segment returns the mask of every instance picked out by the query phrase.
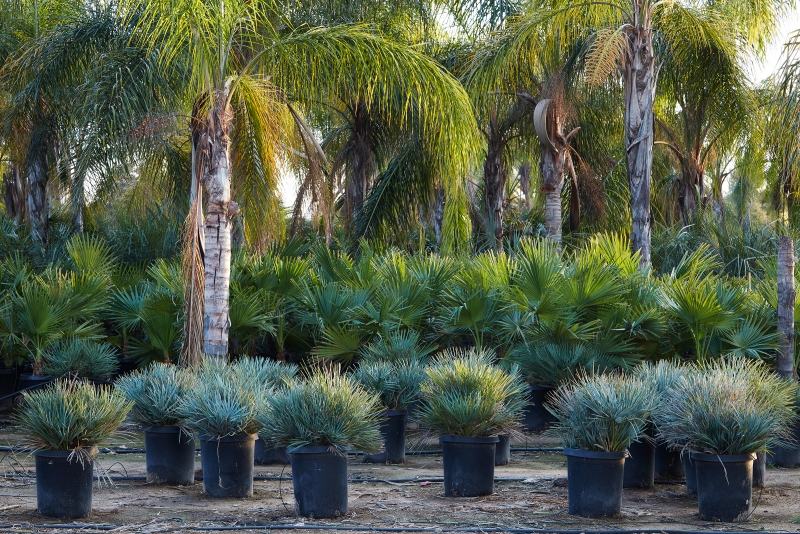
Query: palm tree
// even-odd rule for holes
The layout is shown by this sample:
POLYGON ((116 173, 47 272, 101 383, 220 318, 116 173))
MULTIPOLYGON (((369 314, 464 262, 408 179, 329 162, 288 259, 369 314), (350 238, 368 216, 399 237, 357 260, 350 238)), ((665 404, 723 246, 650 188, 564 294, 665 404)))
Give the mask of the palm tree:
MULTIPOLYGON (((558 35, 563 39, 587 42, 584 56, 587 81, 596 86, 607 83, 613 73, 619 73, 622 82, 624 98, 624 143, 632 220, 631 243, 634 251, 639 251, 642 264, 650 264, 651 228, 652 221, 650 199, 654 133, 654 108, 658 70, 661 59, 656 57, 658 50, 687 52, 699 49, 710 41, 720 41, 721 29, 709 21, 714 18, 703 15, 710 9, 732 24, 742 27, 748 42, 762 44, 769 36, 770 22, 774 22, 784 7, 781 2, 724 2, 707 5, 684 4, 677 1, 666 2, 649 0, 596 2, 576 0, 546 0, 534 4, 511 24, 507 36, 496 49, 495 72, 509 72, 513 74, 525 71, 544 30, 558 35)), ((691 62, 695 59, 691 54, 676 60, 691 62)))
MULTIPOLYGON (((202 1, 172 1, 130 0, 123 9, 127 21, 135 20, 134 34, 151 50, 160 50, 161 68, 186 73, 185 100, 191 103, 191 119, 193 219, 198 223, 204 219, 201 205, 202 191, 207 197, 202 252, 204 271, 203 352, 222 358, 228 353, 229 292, 232 222, 239 208, 231 193, 241 179, 237 172, 249 167, 269 183, 274 177, 289 124, 304 136, 313 136, 291 101, 306 106, 329 99, 331 94, 349 94, 378 113, 399 108, 409 110, 413 101, 422 103, 425 120, 419 132, 434 154, 441 154, 437 170, 454 188, 460 184, 470 161, 469 147, 473 124, 462 118, 470 103, 460 86, 429 58, 363 27, 344 26, 295 29, 283 14, 282 4, 244 0, 202 1), (251 144, 239 145, 236 138, 246 132, 251 144), (449 150, 464 141, 459 150, 449 150)), ((186 242, 198 244, 200 231, 186 242)), ((312 147, 308 157, 321 157, 312 147)))
MULTIPOLYGON (((747 128, 756 109, 742 64, 740 41, 742 37, 735 26, 709 10, 698 15, 708 18, 704 23, 718 27, 724 31, 708 34, 708 39, 695 45, 681 41, 672 44, 669 53, 663 55, 663 61, 660 71, 660 96, 656 108, 657 134, 661 134, 655 145, 667 147, 677 162, 678 174, 674 184, 677 216, 686 223, 696 214, 704 199, 706 169, 712 169, 724 160, 723 154, 747 128), (690 55, 694 61, 685 61, 690 55), (688 44, 692 48, 681 50, 688 44)), ((711 190, 715 199, 721 204, 721 169, 715 176, 716 187, 711 190)), ((720 206, 714 209, 722 216, 720 206)))

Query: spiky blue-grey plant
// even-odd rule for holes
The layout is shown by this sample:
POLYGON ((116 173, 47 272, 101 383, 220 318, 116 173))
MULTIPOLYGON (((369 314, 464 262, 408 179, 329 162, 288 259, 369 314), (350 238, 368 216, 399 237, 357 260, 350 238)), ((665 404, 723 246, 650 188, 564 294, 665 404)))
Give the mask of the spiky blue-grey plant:
POLYGON ((182 426, 182 417, 179 411, 179 406, 189 391, 195 388, 197 384, 195 376, 189 370, 166 364, 156 363, 130 374, 124 376, 116 381, 115 386, 128 400, 133 402, 131 415, 138 423, 148 426, 182 426))
POLYGON ((352 378, 359 383, 368 391, 379 396, 382 405, 385 409, 392 410, 402 409, 419 397, 420 387, 421 382, 427 377, 423 366, 413 361, 399 363, 385 362, 362 362, 351 374, 352 378))

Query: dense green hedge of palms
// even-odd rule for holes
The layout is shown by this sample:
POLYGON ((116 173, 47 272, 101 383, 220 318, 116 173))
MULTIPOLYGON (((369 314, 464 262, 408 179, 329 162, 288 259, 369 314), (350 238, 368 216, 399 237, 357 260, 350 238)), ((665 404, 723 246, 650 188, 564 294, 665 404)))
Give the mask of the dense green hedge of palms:
MULTIPOLYGON (((776 346, 776 292, 768 274, 763 279, 730 277, 717 256, 707 246, 685 254, 668 274, 659 275, 640 265, 625 239, 613 235, 596 235, 582 247, 560 252, 550 240, 523 240, 513 252, 487 252, 471 256, 442 256, 381 250, 363 241, 356 255, 292 239, 257 256, 238 249, 234 256, 231 280, 231 321, 230 354, 264 355, 282 361, 310 362, 319 359, 345 363, 382 360, 425 362, 433 352, 452 347, 490 349, 511 365, 517 365, 530 382, 553 385, 578 368, 629 368, 643 360, 679 357, 701 361, 729 354, 771 360, 776 346), (556 369, 571 370, 554 378, 556 369)), ((19 249, 3 248, 0 263, 0 339, 7 362, 30 361, 38 371, 50 353, 67 339, 110 342, 121 356, 144 362, 179 360, 184 309, 179 257, 132 265, 122 262, 101 238, 78 235, 66 244, 67 255, 41 268, 19 249)), ((760 262, 765 273, 770 271, 769 262, 760 262)))

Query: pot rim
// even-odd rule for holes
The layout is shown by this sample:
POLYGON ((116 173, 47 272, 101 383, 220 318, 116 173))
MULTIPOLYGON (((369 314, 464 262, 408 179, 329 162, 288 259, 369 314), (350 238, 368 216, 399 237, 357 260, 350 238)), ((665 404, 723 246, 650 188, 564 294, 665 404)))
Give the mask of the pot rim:
POLYGON ((387 417, 397 417, 402 416, 407 414, 407 410, 405 407, 404 409, 390 410, 383 410, 381 413, 382 416, 387 417))
POLYGON ((444 435, 439 437, 441 442, 456 443, 484 444, 495 443, 499 443, 499 438, 497 435, 491 436, 466 436, 444 435))
POLYGON ((544 391, 546 392, 555 390, 556 388, 551 386, 535 385, 531 385, 530 383, 527 387, 529 391, 544 391))
POLYGON ((286 451, 289 455, 300 454, 329 454, 339 456, 343 454, 335 446, 319 446, 305 445, 307 446, 293 447, 287 447, 286 451))
POLYGON ((750 460, 755 460, 756 456, 755 452, 751 453, 734 455, 721 455, 696 452, 691 452, 691 459, 709 462, 731 463, 744 462, 750 460))
POLYGON ((203 434, 204 435, 199 435, 199 440, 202 442, 211 442, 215 441, 224 442, 237 442, 256 441, 258 434, 237 434, 225 436, 215 436, 203 434))
POLYGON ((187 435, 191 435, 189 431, 185 428, 178 425, 142 425, 142 430, 146 433, 163 434, 186 433, 187 435))
POLYGON ((57 378, 51 376, 43 375, 35 375, 31 373, 22 373, 18 376, 20 376, 20 380, 26 380, 49 381, 53 381, 57 378))
POLYGON ((562 453, 567 456, 577 457, 582 458, 615 460, 626 458, 627 451, 619 452, 588 451, 587 450, 564 448, 562 453))
MULTIPOLYGON (((76 454, 76 449, 65 450, 47 449, 40 449, 32 452, 35 457, 53 458, 56 459, 67 459, 74 454, 77 459, 80 455, 76 454)), ((81 449, 87 451, 88 459, 93 459, 98 453, 98 447, 94 446, 88 449, 81 449)), ((83 456, 84 460, 87 459, 87 456, 83 456)))

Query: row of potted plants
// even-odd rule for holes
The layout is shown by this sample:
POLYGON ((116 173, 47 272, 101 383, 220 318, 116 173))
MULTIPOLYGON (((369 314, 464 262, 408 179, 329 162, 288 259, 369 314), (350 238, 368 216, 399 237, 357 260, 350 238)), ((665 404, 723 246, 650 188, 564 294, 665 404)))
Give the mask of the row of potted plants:
POLYGON ((688 493, 698 493, 698 505, 701 519, 722 521, 741 521, 749 516, 752 499, 754 463, 757 454, 773 447, 793 448, 797 419, 797 382, 780 378, 759 361, 733 357, 700 366, 691 366, 664 362, 645 364, 629 375, 615 374, 580 375, 555 391, 548 408, 558 420, 549 431, 563 441, 567 458, 569 513, 590 517, 614 516, 620 512, 623 487, 653 485, 655 442, 680 454, 683 459, 688 493))
MULTIPOLYGON (((365 361, 349 375, 322 369, 298 378, 298 368, 264 360, 242 359, 229 365, 208 361, 196 372, 158 364, 120 379, 114 392, 75 381, 61 381, 46 390, 27 394, 17 422, 37 449, 37 474, 45 450, 60 450, 67 460, 91 464, 94 446, 117 426, 129 409, 145 431, 148 480, 185 485, 194 482, 195 433, 200 439, 204 491, 214 497, 246 497, 251 495, 257 432, 267 447, 289 453, 298 514, 317 517, 336 516, 347 512, 347 450, 359 450, 368 455, 383 451, 371 461, 400 462, 404 454, 404 408, 419 397, 418 417, 422 425, 441 437, 446 495, 465 496, 492 494, 499 436, 516 432, 527 402, 527 388, 517 372, 495 366, 492 353, 447 351, 425 367, 414 361, 365 361), (71 414, 62 427, 54 424, 54 413, 71 414), (84 417, 75 401, 95 405, 84 417)), ((643 365, 630 374, 580 372, 550 395, 547 408, 556 421, 548 432, 561 438, 567 459, 570 513, 593 517, 619 514, 623 486, 652 484, 654 442, 683 457, 688 487, 697 486, 701 517, 728 521, 744 518, 749 511, 754 454, 769 447, 793 445, 797 388, 794 382, 780 379, 759 362, 733 358, 698 367, 661 362, 643 365)), ((57 509, 41 504, 44 514, 75 517, 89 512, 84 505, 57 509)))
MULTIPOLYGON (((524 385, 518 377, 495 366, 491 353, 448 351, 427 367, 416 361, 367 361, 348 375, 322 369, 298 379, 298 368, 270 361, 244 358, 228 365, 207 360, 196 372, 158 363, 119 379, 113 392, 104 386, 98 388, 78 380, 63 380, 41 391, 28 392, 16 420, 21 430, 33 438, 37 459, 48 450, 64 451, 69 459, 79 458, 71 452, 79 447, 84 475, 91 482, 92 447, 114 430, 128 412, 144 428, 148 482, 190 485, 194 481, 195 435, 199 437, 204 491, 214 497, 246 497, 251 495, 256 444, 259 432, 267 450, 289 451, 298 514, 323 518, 347 513, 347 450, 364 451, 372 461, 402 462, 405 451, 405 406, 421 397, 419 419, 426 427, 440 434, 444 451, 445 490, 450 495, 481 495, 493 492, 496 435, 514 431, 526 402, 524 385), (69 423, 70 431, 78 437, 71 441, 55 440, 65 428, 48 428, 61 403, 68 405, 77 390, 110 419, 104 423, 105 433, 84 444, 82 435, 90 432, 90 422, 78 419, 69 423), (103 407, 110 403, 121 408, 116 412, 103 407)), ((39 506, 43 514, 61 517, 84 517, 90 509, 66 503, 62 506, 39 506)), ((83 500, 91 503, 91 484, 67 491, 89 493, 83 500)))

